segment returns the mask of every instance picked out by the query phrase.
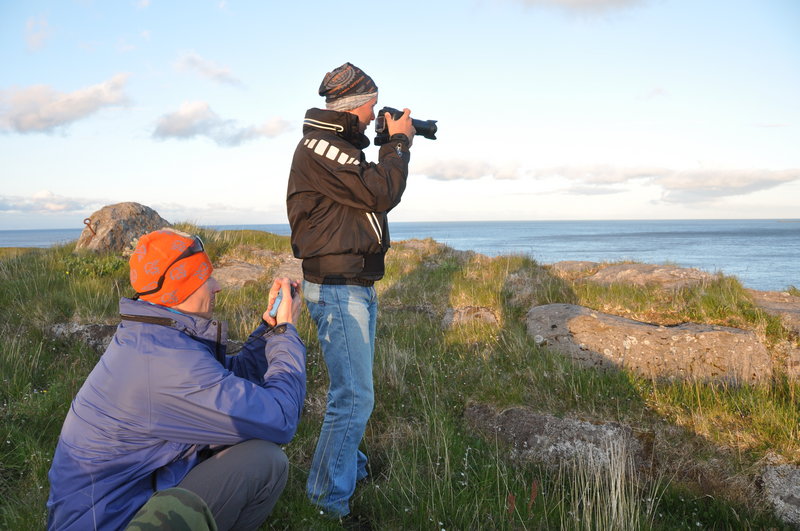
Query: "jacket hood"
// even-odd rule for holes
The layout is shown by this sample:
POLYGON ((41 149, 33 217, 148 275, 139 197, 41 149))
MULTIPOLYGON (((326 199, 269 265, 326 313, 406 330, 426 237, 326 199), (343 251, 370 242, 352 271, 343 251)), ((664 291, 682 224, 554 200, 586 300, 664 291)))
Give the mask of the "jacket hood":
POLYGON ((303 125, 303 134, 305 135, 317 130, 330 131, 353 145, 359 149, 364 149, 370 145, 370 141, 368 137, 360 132, 358 126, 359 121, 357 116, 348 112, 342 112, 315 108, 311 108, 306 113, 303 125))

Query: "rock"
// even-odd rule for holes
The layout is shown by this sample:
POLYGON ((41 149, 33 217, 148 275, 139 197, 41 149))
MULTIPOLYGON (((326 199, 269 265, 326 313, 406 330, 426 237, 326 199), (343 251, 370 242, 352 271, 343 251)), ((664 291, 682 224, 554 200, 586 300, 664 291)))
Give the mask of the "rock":
POLYGON ((777 360, 781 360, 786 374, 789 378, 796 379, 800 378, 800 348, 796 341, 783 340, 777 342, 773 348, 777 360))
POLYGON ((563 277, 569 277, 592 270, 599 267, 600 263, 589 261, 561 261, 551 264, 549 267, 552 272, 558 276, 563 277))
POLYGON ((606 465, 613 456, 612 448, 623 449, 638 469, 649 468, 652 460, 652 436, 647 434, 637 434, 630 427, 614 422, 592 422, 571 418, 558 418, 551 415, 534 413, 518 406, 498 413, 491 407, 481 404, 469 404, 465 411, 465 418, 470 426, 491 441, 499 439, 511 446, 512 457, 519 460, 540 462, 552 466, 559 466, 565 461, 580 459, 606 465))
POLYGON ((796 334, 800 334, 800 297, 792 295, 787 292, 768 291, 746 290, 752 298, 755 304, 769 314, 780 318, 783 325, 796 334))
POLYGON ((507 301, 510 306, 523 308, 527 308, 540 304, 537 295, 541 293, 550 293, 554 290, 548 289, 548 285, 555 282, 564 282, 552 277, 547 270, 541 267, 525 268, 517 271, 509 272, 505 277, 503 290, 507 297, 507 301))
POLYGON ((772 361, 766 349, 752 332, 733 328, 701 324, 687 323, 669 327, 650 324, 598 312, 580 306, 564 304, 551 304, 531 308, 527 315, 527 330, 530 337, 542 336, 545 344, 585 365, 604 368, 624 368, 648 378, 662 378, 695 379, 706 381, 762 381, 772 375, 772 361))
POLYGON ((76 246, 76 250, 89 250, 97 252, 104 252, 108 251, 121 252, 132 246, 133 242, 146 233, 170 226, 169 222, 165 220, 153 209, 135 202, 125 202, 106 206, 90 216, 90 223, 82 232, 76 246))
POLYGON ((796 526, 800 526, 800 468, 792 465, 781 464, 779 465, 769 465, 765 466, 762 476, 764 494, 778 516, 785 521, 796 526))
MULTIPOLYGON (((76 340, 85 343, 99 355, 103 354, 110 343, 117 329, 117 324, 83 324, 71 322, 69 323, 60 323, 53 325, 50 329, 50 333, 54 338, 62 340, 76 340)), ((228 339, 227 344, 227 349, 226 354, 231 355, 237 353, 243 346, 245 342, 228 339)))
POLYGON ((274 269, 272 276, 276 278, 286 277, 300 282, 303 280, 302 265, 302 260, 295 258, 291 254, 274 252, 274 251, 259 249, 253 253, 257 255, 269 256, 274 265, 274 269))
POLYGON ((68 323, 59 323, 52 326, 50 330, 52 336, 58 339, 65 340, 77 340, 86 344, 99 354, 103 353, 109 344, 117 328, 117 325, 103 324, 82 324, 72 322, 68 323))
POLYGON ((250 283, 265 282, 269 282, 272 280, 265 278, 269 275, 269 270, 263 266, 237 260, 229 260, 222 266, 214 268, 213 275, 222 288, 240 288, 250 283))
POLYGON ((446 329, 451 327, 469 324, 482 323, 495 325, 498 324, 497 318, 492 310, 484 307, 466 306, 467 307, 449 308, 446 312, 442 322, 442 327, 446 329))
POLYGON ((253 245, 240 245, 219 259, 219 264, 215 270, 215 276, 217 275, 216 271, 235 265, 249 264, 259 266, 265 271, 264 276, 269 276, 271 280, 277 277, 287 277, 294 280, 302 281, 302 260, 296 259, 288 252, 279 252, 260 248, 253 245))
POLYGON ((654 284, 669 289, 677 289, 692 286, 713 280, 715 276, 709 273, 693 268, 684 268, 667 265, 639 264, 619 264, 606 266, 593 275, 586 279, 590 281, 605 285, 616 283, 621 283, 645 286, 654 284))

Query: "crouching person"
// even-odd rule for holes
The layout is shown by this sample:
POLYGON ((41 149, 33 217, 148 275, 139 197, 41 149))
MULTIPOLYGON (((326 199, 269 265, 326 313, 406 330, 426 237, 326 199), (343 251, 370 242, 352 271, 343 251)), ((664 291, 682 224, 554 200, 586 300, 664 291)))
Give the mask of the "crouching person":
POLYGON ((256 529, 268 518, 287 481, 288 461, 279 444, 289 443, 296 431, 306 393, 305 348, 294 327, 302 305, 300 295, 291 296, 289 279, 277 279, 270 289, 268 311, 281 290, 283 299, 275 319, 265 310, 262 321, 236 355, 226 357, 226 323, 211 316, 219 285, 211 275, 212 266, 199 238, 166 229, 144 235, 130 259, 130 281, 138 297, 120 300, 121 322, 113 339, 73 401, 62 429, 49 474, 48 529, 122 529, 149 500, 160 502, 155 493, 169 489, 208 508, 218 529, 256 529))

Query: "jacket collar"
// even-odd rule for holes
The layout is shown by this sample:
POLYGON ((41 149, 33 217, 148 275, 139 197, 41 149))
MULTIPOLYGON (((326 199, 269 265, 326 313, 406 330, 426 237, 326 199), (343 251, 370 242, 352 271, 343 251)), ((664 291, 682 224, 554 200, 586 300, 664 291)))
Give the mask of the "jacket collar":
POLYGON ((197 316, 182 313, 164 306, 153 304, 145 301, 126 298, 121 298, 119 306, 121 315, 132 316, 143 318, 153 318, 164 322, 159 324, 173 328, 208 343, 215 344, 214 352, 218 355, 224 356, 227 342, 227 322, 213 318, 207 319, 197 316))
POLYGON ((303 134, 305 135, 316 130, 325 130, 330 131, 350 143, 358 149, 364 149, 370 145, 370 139, 360 132, 358 126, 358 117, 352 113, 328 110, 316 108, 311 108, 306 113, 303 125, 303 134))

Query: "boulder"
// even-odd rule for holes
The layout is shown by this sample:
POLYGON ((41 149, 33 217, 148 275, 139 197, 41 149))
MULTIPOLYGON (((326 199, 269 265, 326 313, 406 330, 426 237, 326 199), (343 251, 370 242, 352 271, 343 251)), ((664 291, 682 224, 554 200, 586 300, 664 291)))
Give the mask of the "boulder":
POLYGON ((521 407, 511 408, 498 413, 492 407, 481 404, 469 404, 465 411, 465 418, 471 427, 492 442, 498 438, 511 447, 511 456, 518 460, 539 462, 556 467, 563 463, 580 459, 606 465, 613 455, 612 448, 622 449, 631 458, 637 469, 649 468, 652 460, 652 435, 645 433, 637 433, 629 427, 615 422, 593 422, 571 418, 560 418, 547 414, 538 414, 521 407))
POLYGON ((779 517, 785 521, 796 526, 800 526, 800 470, 797 466, 786 464, 766 465, 762 474, 762 479, 764 494, 767 500, 772 506, 779 517))
POLYGON ((674 326, 663 326, 645 323, 599 312, 580 306, 565 304, 551 304, 531 308, 527 315, 527 333, 540 344, 545 345, 586 365, 603 368, 625 368, 647 378, 672 378, 708 381, 752 382, 768 379, 772 373, 772 360, 766 349, 753 332, 733 328, 701 324, 687 323, 674 326))
POLYGON ((584 273, 600 267, 600 263, 589 261, 559 261, 548 266, 551 271, 556 275, 563 278, 570 278, 578 274, 584 273))
POLYGON ((142 235, 155 230, 170 226, 169 222, 162 218, 155 210, 135 202, 126 202, 106 206, 94 213, 88 218, 90 222, 83 230, 76 245, 76 250, 88 250, 98 252, 122 252, 129 248, 142 235))
POLYGON ((638 264, 618 264, 605 267, 588 277, 587 280, 605 285, 616 283, 622 283, 640 286, 657 285, 669 289, 678 289, 696 285, 713 280, 715 275, 693 268, 684 268, 668 265, 638 264))
POLYGON ((117 329, 117 325, 103 324, 81 324, 73 322, 67 323, 59 323, 52 326, 50 332, 54 338, 64 340, 77 340, 86 344, 100 355, 105 351, 117 329))
POLYGON ((769 314, 780 318, 783 325, 796 334, 800 334, 800 297, 792 295, 788 292, 768 291, 747 290, 755 305, 759 307, 769 314))
POLYGON ((273 269, 272 276, 276 278, 285 277, 302 282, 303 278, 302 267, 302 260, 296 258, 290 254, 261 249, 253 250, 253 256, 260 256, 270 260, 273 269))
POLYGON ((263 266, 238 260, 228 260, 224 265, 214 268, 213 275, 222 288, 240 288, 248 284, 260 282, 267 282, 271 280, 266 278, 269 274, 269 270, 263 266))
MULTIPOLYGON (((214 275, 217 271, 236 265, 244 267, 243 263, 261 267, 264 272, 258 275, 270 276, 270 280, 277 277, 287 277, 294 280, 302 281, 302 260, 294 258, 290 252, 282 252, 265 249, 252 245, 240 245, 221 256, 214 275)), ((257 269, 250 268, 254 273, 257 269)))
POLYGON ((456 308, 448 308, 442 322, 442 327, 446 329, 451 327, 469 324, 475 324, 482 323, 495 325, 498 324, 498 319, 490 308, 470 306, 456 308))

